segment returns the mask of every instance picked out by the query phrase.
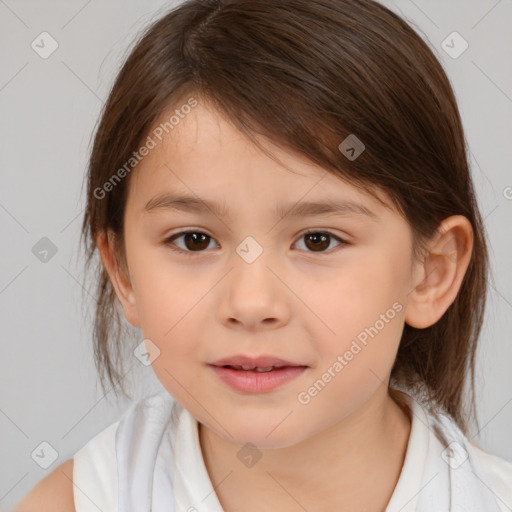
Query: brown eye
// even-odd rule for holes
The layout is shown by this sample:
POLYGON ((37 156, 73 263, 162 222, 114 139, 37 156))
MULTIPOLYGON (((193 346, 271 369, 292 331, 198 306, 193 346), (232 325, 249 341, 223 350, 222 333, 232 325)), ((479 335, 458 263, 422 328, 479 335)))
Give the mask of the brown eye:
POLYGON ((165 240, 164 244, 168 245, 173 250, 184 253, 189 254, 196 252, 202 252, 208 248, 211 237, 205 233, 193 231, 185 232, 178 233, 165 240), (173 241, 183 237, 184 248, 181 247, 173 241), (178 248, 174 247, 178 245, 178 248))
POLYGON ((184 238, 185 245, 188 249, 193 250, 199 250, 206 249, 209 244, 209 237, 203 233, 197 233, 185 233, 184 238))
MULTIPOLYGON (((205 252, 213 238, 203 232, 197 231, 187 231, 174 234, 163 242, 172 250, 185 255, 193 255, 197 253, 205 252), (174 242, 183 237, 183 242, 180 244, 174 242)), ((340 245, 346 245, 347 243, 339 237, 329 232, 323 231, 310 231, 300 236, 299 241, 305 240, 305 248, 306 252, 314 252, 318 253, 331 252, 328 249, 334 239, 340 245)))
POLYGON ((329 232, 315 231, 311 231, 301 235, 300 240, 304 239, 305 241, 306 250, 309 252, 330 252, 325 250, 330 246, 332 239, 338 241, 340 246, 345 243, 342 239, 335 235, 329 232))
POLYGON ((321 251, 326 249, 329 245, 329 236, 322 233, 316 233, 312 234, 305 235, 306 245, 309 248, 314 251, 321 251))

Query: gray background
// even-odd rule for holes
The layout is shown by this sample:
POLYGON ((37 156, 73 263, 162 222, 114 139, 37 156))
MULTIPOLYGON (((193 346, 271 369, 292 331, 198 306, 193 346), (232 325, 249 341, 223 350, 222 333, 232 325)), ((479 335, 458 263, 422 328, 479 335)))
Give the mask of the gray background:
MULTIPOLYGON (((93 362, 91 346, 91 319, 83 308, 82 295, 92 289, 92 282, 85 280, 78 240, 84 202, 82 184, 90 141, 101 107, 120 64, 138 31, 173 5, 168 1, 30 1, 0 0, 0 118, 1 164, 0 215, 2 258, 0 273, 0 305, 2 332, 0 367, 0 509, 11 508, 33 486, 60 463, 69 458, 93 436, 118 418, 129 402, 101 392, 93 362), (58 458, 46 471, 36 464, 30 454, 45 440, 58 452, 58 458), (43 30, 49 32, 59 45, 53 54, 44 60, 30 46, 43 30), (57 252, 44 263, 35 256, 31 249, 45 236, 57 247, 57 252)), ((444 64, 456 92, 471 153, 472 172, 490 241, 493 273, 485 326, 478 355, 478 379, 480 432, 473 432, 487 450, 512 461, 512 375, 509 368, 512 360, 512 274, 511 270, 512 158, 512 97, 511 48, 512 4, 511 0, 427 1, 396 0, 383 2, 407 18, 429 43, 444 64), (469 43, 469 48, 455 60, 446 54, 440 44, 455 30, 469 43)), ((130 387, 136 398, 162 388, 151 371, 135 360, 129 375, 137 385, 130 387)))

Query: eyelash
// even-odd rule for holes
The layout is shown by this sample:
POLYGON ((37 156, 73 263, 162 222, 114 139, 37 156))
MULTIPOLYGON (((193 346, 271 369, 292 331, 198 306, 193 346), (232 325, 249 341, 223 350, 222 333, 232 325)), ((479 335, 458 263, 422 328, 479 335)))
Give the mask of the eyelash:
MULTIPOLYGON (((201 251, 190 251, 179 248, 174 244, 174 240, 184 235, 193 233, 198 234, 203 234, 212 240, 214 239, 207 234, 199 230, 188 230, 176 233, 165 239, 163 243, 173 251, 188 256, 194 256, 205 252, 205 250, 201 251)), ((301 234, 298 238, 298 240, 310 234, 326 234, 333 238, 341 244, 338 247, 349 244, 344 240, 330 231, 326 230, 310 230, 301 234)), ((332 252, 336 250, 336 248, 328 251, 320 251, 316 254, 324 254, 332 252)), ((310 253, 315 254, 315 251, 305 251, 310 253)))

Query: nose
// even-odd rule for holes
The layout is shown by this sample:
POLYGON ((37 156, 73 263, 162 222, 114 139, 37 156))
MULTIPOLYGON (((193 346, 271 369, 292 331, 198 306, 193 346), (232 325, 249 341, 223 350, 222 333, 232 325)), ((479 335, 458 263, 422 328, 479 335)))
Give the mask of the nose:
POLYGON ((274 265, 270 266, 266 258, 262 255, 255 261, 248 263, 241 258, 233 258, 233 267, 222 287, 219 309, 220 321, 230 328, 238 328, 246 330, 271 329, 277 328, 287 324, 290 316, 290 307, 287 301, 289 296, 286 287, 278 276, 274 265))

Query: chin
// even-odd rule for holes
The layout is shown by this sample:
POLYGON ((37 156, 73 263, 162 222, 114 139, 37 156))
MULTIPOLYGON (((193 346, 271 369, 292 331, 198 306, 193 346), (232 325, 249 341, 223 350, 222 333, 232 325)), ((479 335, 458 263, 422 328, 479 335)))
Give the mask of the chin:
POLYGON ((244 422, 241 424, 226 424, 226 428, 232 435, 232 437, 223 433, 218 432, 226 441, 242 447, 250 443, 262 450, 269 450, 285 448, 299 443, 304 440, 307 436, 303 426, 285 425, 288 419, 283 422, 282 419, 272 424, 267 421, 251 421, 250 424, 244 422))

